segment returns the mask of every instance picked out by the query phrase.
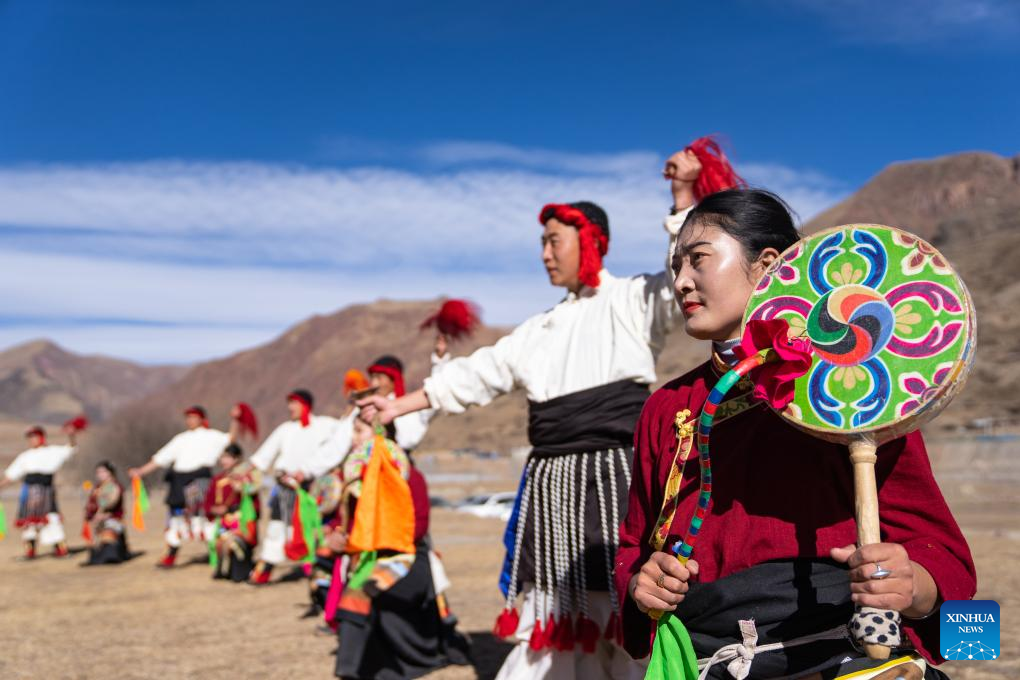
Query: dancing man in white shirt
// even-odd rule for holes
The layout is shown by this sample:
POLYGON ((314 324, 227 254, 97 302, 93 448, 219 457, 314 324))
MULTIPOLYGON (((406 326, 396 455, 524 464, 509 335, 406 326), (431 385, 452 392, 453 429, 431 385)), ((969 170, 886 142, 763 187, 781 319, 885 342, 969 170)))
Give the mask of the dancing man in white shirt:
POLYGON ((504 539, 509 551, 501 584, 506 594, 506 607, 497 621, 496 633, 517 642, 496 680, 554 677, 558 679, 641 678, 645 670, 620 647, 620 615, 610 576, 630 478, 634 426, 655 379, 655 363, 669 331, 683 319, 673 294, 673 277, 668 264, 682 219, 694 202, 694 184, 701 166, 694 153, 682 152, 671 158, 666 175, 673 183, 674 207, 665 225, 669 235, 665 271, 617 279, 601 266, 609 244, 609 222, 604 210, 591 202, 546 205, 540 212, 542 257, 551 284, 568 289, 566 297, 551 309, 530 318, 493 345, 435 368, 423 388, 394 400, 372 397, 362 402, 363 418, 379 415, 383 423, 426 408, 458 414, 521 387, 529 398, 529 439, 534 447, 523 474, 515 510, 504 539), (518 592, 525 596, 520 616, 515 608, 518 592))
POLYGON ((151 459, 140 467, 127 470, 131 477, 143 477, 157 469, 167 469, 166 480, 169 484, 166 500, 168 511, 167 527, 164 536, 167 545, 166 552, 157 565, 162 568, 172 568, 184 539, 189 538, 206 543, 212 537, 212 524, 206 519, 203 503, 219 456, 229 444, 235 442, 240 431, 238 406, 234 408, 229 433, 210 428, 205 408, 196 405, 184 410, 186 430, 176 435, 153 455, 151 459))
POLYGON ((39 426, 32 427, 25 434, 30 447, 18 455, 8 467, 0 481, 0 488, 18 481, 23 483, 15 526, 21 529, 25 552, 25 559, 35 559, 37 542, 43 547, 54 545, 54 557, 64 557, 68 555, 66 538, 57 504, 54 482, 54 475, 76 451, 76 435, 78 430, 69 424, 64 429, 68 437, 68 445, 47 445, 45 430, 39 426))
POLYGON ((306 489, 315 478, 339 464, 349 450, 356 413, 352 412, 341 419, 313 414, 314 398, 308 390, 298 389, 287 395, 290 419, 277 427, 250 458, 249 462, 263 472, 275 471, 276 483, 270 495, 270 516, 258 561, 248 581, 255 585, 269 584, 273 567, 287 560, 285 548, 292 537, 292 520, 298 485, 306 489))

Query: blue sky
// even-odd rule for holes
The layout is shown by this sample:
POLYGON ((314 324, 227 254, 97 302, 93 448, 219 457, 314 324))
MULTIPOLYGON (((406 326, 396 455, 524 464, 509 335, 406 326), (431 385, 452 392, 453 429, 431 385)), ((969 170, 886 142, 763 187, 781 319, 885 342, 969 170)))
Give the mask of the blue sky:
POLYGON ((1012 155, 1019 151, 1020 4, 1010 1, 738 0, 726 3, 489 3, 209 2, 0 1, 0 296, 0 347, 45 335, 77 351, 110 353, 149 362, 202 360, 265 341, 305 316, 380 297, 473 296, 491 322, 513 323, 557 300, 537 262, 537 210, 544 201, 590 198, 606 205, 615 229, 609 266, 621 274, 656 269, 664 257, 660 219, 669 197, 657 172, 665 155, 705 132, 724 134, 740 170, 754 182, 783 193, 805 218, 836 202, 890 162, 977 149, 1012 155))

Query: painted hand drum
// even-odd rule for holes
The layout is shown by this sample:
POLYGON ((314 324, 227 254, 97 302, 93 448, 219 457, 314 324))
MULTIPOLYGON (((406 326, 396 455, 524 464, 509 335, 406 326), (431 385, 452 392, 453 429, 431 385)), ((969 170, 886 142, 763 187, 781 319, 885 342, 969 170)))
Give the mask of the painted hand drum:
POLYGON ((794 400, 782 414, 786 420, 820 438, 846 444, 865 437, 877 445, 913 431, 938 414, 961 388, 973 361, 976 342, 975 311, 967 288, 943 256, 925 241, 898 229, 877 225, 847 225, 813 234, 787 250, 760 281, 749 302, 744 320, 782 318, 790 323, 790 333, 810 338, 815 356, 811 370, 796 383, 794 400))
MULTIPOLYGON (((814 357, 810 370, 795 382, 795 397, 781 414, 786 421, 820 438, 849 446, 854 472, 858 543, 862 546, 880 542, 879 513, 874 467, 877 446, 915 430, 938 414, 961 389, 975 356, 976 326, 974 306, 965 285, 946 260, 933 246, 906 232, 886 226, 865 224, 836 227, 805 238, 783 253, 763 277, 751 297, 743 320, 784 318, 789 322, 790 334, 810 339, 814 357)), ((899 613, 860 609, 850 625, 872 658, 886 658, 898 641, 898 624, 896 636, 871 638, 864 618, 882 617, 899 624, 899 613)))
POLYGON ((315 500, 320 513, 325 516, 335 513, 342 497, 342 483, 339 474, 331 472, 315 478, 308 492, 315 500))

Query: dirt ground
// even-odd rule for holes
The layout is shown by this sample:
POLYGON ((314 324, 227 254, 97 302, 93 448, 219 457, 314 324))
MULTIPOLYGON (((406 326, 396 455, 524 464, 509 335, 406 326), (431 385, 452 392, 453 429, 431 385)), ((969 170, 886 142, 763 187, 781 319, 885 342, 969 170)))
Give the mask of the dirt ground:
MULTIPOLYGON (((195 543, 182 549, 182 567, 165 573, 153 567, 161 552, 162 508, 155 493, 146 533, 131 532, 131 548, 144 554, 121 566, 80 569, 81 553, 62 560, 45 557, 29 563, 16 560, 21 546, 11 524, 16 508, 15 491, 2 494, 11 533, 0 544, 0 674, 2 679, 185 678, 221 678, 241 673, 248 678, 300 677, 306 680, 331 679, 335 638, 322 627, 320 619, 301 619, 307 604, 306 586, 301 581, 277 583, 264 589, 211 581, 203 548, 195 543)), ((979 598, 999 601, 1003 617, 1002 658, 993 662, 951 662, 942 668, 956 680, 1020 679, 1020 637, 1013 619, 1020 606, 1020 503, 1016 491, 1020 476, 1019 442, 981 442, 961 439, 935 443, 930 449, 938 477, 974 552, 979 576, 979 598)), ((427 677, 433 680, 492 678, 509 648, 488 633, 502 603, 494 583, 502 561, 502 523, 436 508, 431 531, 454 584, 449 598, 463 630, 473 638, 475 666, 441 670, 427 677)), ((513 489, 520 467, 510 460, 475 461, 440 456, 421 458, 434 494, 456 499, 482 490, 513 489)), ((75 487, 64 487, 59 498, 70 535, 75 536, 80 523, 83 494, 75 487)), ((83 543, 72 537, 72 548, 83 543)))

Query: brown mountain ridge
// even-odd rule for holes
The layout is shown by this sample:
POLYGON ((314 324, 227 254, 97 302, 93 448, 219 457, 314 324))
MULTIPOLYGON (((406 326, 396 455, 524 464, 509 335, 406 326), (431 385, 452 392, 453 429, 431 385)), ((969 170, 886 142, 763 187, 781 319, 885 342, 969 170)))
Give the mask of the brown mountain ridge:
POLYGON ((112 415, 114 411, 180 379, 189 368, 181 366, 147 366, 103 356, 83 356, 68 351, 49 341, 39 340, 19 345, 0 352, 0 418, 55 424, 82 413, 98 422, 112 415))

